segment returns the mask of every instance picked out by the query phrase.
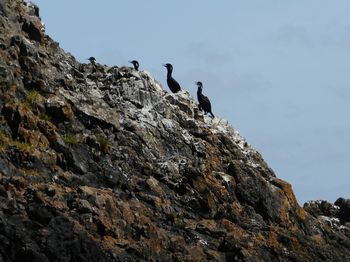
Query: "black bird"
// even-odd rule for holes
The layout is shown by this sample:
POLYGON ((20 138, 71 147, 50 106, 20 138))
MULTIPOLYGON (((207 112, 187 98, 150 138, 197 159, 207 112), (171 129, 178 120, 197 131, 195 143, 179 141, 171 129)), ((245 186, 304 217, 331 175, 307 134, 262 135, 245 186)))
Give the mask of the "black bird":
POLYGON ((86 59, 90 61, 90 63, 95 64, 96 60, 95 57, 88 57, 90 58, 86 59))
POLYGON ((173 66, 171 64, 167 63, 162 65, 167 68, 167 82, 168 86, 173 93, 176 93, 180 91, 181 89, 180 85, 179 84, 172 76, 173 66))
POLYGON ((199 109, 204 111, 204 114, 210 113, 213 119, 215 117, 212 112, 211 108, 211 104, 210 101, 207 96, 203 95, 202 92, 203 87, 202 82, 198 82, 200 81, 196 82, 197 86, 198 86, 197 95, 198 100, 199 104, 199 109))
POLYGON ((132 64, 133 64, 135 70, 138 71, 139 67, 139 65, 138 61, 134 60, 128 62, 132 64))

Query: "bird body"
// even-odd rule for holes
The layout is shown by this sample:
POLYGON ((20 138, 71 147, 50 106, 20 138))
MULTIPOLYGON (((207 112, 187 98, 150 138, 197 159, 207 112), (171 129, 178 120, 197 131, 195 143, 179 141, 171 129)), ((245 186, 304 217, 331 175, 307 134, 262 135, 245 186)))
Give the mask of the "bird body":
POLYGON ((96 61, 95 57, 88 57, 90 58, 86 59, 90 61, 90 63, 94 64, 96 61))
POLYGON ((91 69, 92 73, 93 73, 97 71, 96 58, 91 56, 92 57, 90 57, 86 60, 89 60, 92 67, 92 71, 91 69))
POLYGON ((167 68, 167 83, 170 90, 174 93, 180 92, 181 88, 179 84, 172 76, 173 67, 172 65, 167 63, 168 64, 162 65, 167 68))
POLYGON ((139 64, 137 60, 131 60, 133 61, 129 61, 129 63, 133 64, 135 70, 138 71, 139 67, 139 64))
POLYGON ((197 97, 199 104, 199 110, 204 111, 204 114, 210 113, 213 119, 215 117, 213 113, 212 112, 210 100, 209 101, 208 97, 202 94, 202 90, 203 86, 201 82, 196 82, 196 83, 198 87, 197 93, 197 97))

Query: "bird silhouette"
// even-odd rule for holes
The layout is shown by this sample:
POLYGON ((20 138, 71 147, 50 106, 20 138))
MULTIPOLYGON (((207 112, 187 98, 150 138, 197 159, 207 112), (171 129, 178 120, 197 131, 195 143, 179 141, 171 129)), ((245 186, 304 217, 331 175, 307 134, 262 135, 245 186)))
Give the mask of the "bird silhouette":
POLYGON ((96 60, 96 58, 94 57, 88 57, 90 58, 86 59, 90 61, 90 63, 95 64, 96 60))
POLYGON ((173 67, 171 64, 167 63, 162 65, 167 68, 167 83, 170 90, 174 93, 180 92, 181 88, 178 82, 172 77, 173 67))
POLYGON ((139 67, 139 64, 137 60, 131 60, 133 61, 129 61, 129 63, 133 64, 135 70, 138 71, 139 67))
POLYGON ((199 104, 199 109, 204 111, 204 114, 210 113, 213 119, 215 117, 213 113, 212 112, 210 100, 209 101, 208 97, 202 94, 203 85, 202 82, 198 82, 200 81, 196 82, 198 88, 197 93, 197 97, 199 104))

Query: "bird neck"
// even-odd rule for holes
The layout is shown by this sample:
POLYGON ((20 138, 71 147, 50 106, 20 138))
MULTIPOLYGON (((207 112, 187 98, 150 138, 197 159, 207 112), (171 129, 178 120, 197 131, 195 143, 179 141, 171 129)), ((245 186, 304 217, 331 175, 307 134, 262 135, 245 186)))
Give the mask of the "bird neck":
POLYGON ((172 69, 168 69, 167 74, 167 78, 171 78, 172 76, 172 69))

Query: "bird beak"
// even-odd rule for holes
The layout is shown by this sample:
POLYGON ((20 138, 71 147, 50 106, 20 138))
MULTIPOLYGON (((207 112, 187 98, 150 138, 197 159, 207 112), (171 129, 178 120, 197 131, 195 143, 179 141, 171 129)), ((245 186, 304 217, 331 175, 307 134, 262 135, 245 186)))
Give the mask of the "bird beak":
POLYGON ((166 64, 161 64, 165 67, 167 67, 166 64))

